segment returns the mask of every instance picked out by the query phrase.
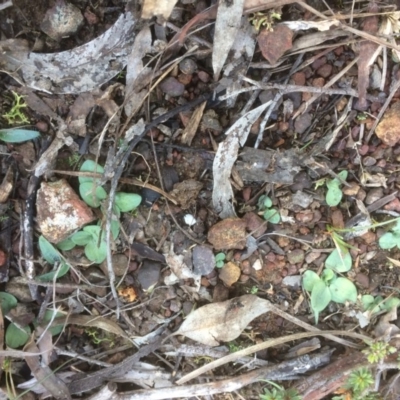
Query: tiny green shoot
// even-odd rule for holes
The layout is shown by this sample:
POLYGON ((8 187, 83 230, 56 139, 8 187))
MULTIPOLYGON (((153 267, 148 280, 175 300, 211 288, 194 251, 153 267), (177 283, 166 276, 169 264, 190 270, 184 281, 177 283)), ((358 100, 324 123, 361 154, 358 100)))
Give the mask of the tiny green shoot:
POLYGON ((218 253, 215 257, 215 264, 217 268, 222 268, 225 264, 226 255, 225 254, 221 252, 222 253, 218 253))
POLYGON ((273 203, 270 197, 266 195, 261 195, 258 201, 258 207, 259 211, 263 213, 263 218, 269 222, 273 224, 277 224, 279 223, 281 219, 280 214, 278 210, 274 208, 272 208, 273 203))
MULTIPOLYGON (((326 185, 328 189, 327 193, 326 194, 326 200, 327 204, 331 207, 333 207, 337 206, 340 202, 343 196, 343 193, 341 189, 342 181, 338 178, 334 178, 326 181, 326 185)), ((340 178, 344 181, 347 179, 348 173, 345 169, 338 174, 338 177, 340 178)))

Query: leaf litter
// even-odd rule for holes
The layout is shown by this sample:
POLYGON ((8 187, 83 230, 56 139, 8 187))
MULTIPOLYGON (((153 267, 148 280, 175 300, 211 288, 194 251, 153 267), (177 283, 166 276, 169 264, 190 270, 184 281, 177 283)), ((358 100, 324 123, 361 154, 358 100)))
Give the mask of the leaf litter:
MULTIPOLYGON (((2 89, 11 96, 0 100, 3 169, 0 195, 0 272, 5 291, 0 293, 3 317, 2 337, 9 349, 3 354, 18 358, 24 357, 34 379, 27 387, 21 375, 5 368, 8 395, 15 397, 22 386, 61 399, 93 390, 117 398, 170 398, 227 392, 248 386, 256 399, 263 391, 260 378, 281 382, 301 377, 295 387, 305 397, 314 386, 317 399, 341 386, 347 369, 333 375, 328 368, 341 362, 331 345, 333 340, 348 348, 347 365, 364 366, 360 350, 375 338, 389 341, 396 333, 398 241, 396 228, 400 209, 397 193, 397 94, 398 12, 374 2, 358 9, 329 10, 327 15, 304 2, 222 1, 206 10, 187 1, 145 1, 141 9, 121 4, 113 20, 107 18, 108 8, 78 10, 77 22, 71 31, 54 37, 31 52, 31 38, 17 39, 8 32, 0 43, 1 50, 2 89), (198 342, 206 346, 184 356, 192 360, 212 352, 210 347, 228 344, 233 354, 195 369, 190 364, 172 369, 157 367, 152 352, 166 354, 166 348, 179 350, 178 335, 186 345, 198 342), (288 350, 283 343, 304 339, 319 334, 332 349, 308 354, 309 365, 296 355, 288 362, 278 356, 288 350), (232 361, 272 346, 277 347, 252 372, 234 371, 232 361), (235 376, 203 385, 179 386, 167 381, 174 375, 179 385, 216 367, 215 374, 235 376), (101 26, 102 33, 93 38, 83 26, 101 26), (111 381, 125 383, 129 380, 143 388, 107 385, 111 381), (75 213, 86 208, 90 219, 78 219, 75 213), (74 358, 83 377, 67 364, 74 358), (31 170, 23 163, 30 159, 37 163, 31 170), (314 326, 302 321, 313 314, 314 326), (68 189, 51 190, 62 182, 68 189), (88 163, 104 168, 81 168, 88 163), (316 375, 321 386, 309 382, 316 375), (302 377, 312 367, 319 370, 302 377), (96 359, 107 353, 107 362, 96 359), (287 335, 302 329, 310 332, 287 335), (204 22, 216 20, 213 28, 204 22), (342 329, 327 332, 327 326, 342 329), (150 362, 146 368, 140 359, 150 362)), ((0 10, 20 23, 12 7, 0 10)), ((381 391, 391 391, 390 381, 381 381, 381 391)))

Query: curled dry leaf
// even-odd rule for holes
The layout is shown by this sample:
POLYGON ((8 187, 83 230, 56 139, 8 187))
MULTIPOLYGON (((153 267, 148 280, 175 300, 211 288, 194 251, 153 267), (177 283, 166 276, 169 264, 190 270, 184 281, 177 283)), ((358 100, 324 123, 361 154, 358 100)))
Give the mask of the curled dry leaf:
POLYGON ((241 333, 253 319, 269 311, 269 302, 252 295, 245 295, 227 301, 210 304, 202 307, 190 313, 181 326, 173 335, 183 335, 203 344, 211 346, 218 346, 220 341, 228 342, 238 337, 241 333))

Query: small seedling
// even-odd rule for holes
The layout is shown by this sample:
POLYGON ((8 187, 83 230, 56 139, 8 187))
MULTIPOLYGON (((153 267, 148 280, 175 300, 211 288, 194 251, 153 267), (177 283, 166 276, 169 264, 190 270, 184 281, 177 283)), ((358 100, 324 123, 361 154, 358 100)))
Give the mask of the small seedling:
POLYGON ((41 235, 38 242, 40 250, 44 259, 51 265, 58 266, 56 269, 48 273, 39 276, 36 278, 44 282, 50 282, 63 276, 70 270, 70 266, 66 260, 52 244, 42 235, 41 235))
POLYGON ((221 252, 222 253, 218 253, 215 257, 215 261, 217 269, 218 268, 222 268, 225 264, 226 255, 225 254, 221 252))
POLYGON ((273 204, 272 205, 272 201, 270 197, 265 195, 261 195, 258 201, 258 208, 261 213, 262 211, 263 218, 269 222, 274 224, 278 224, 279 223, 281 218, 280 217, 279 211, 274 208, 271 208, 273 204))
POLYGON ((343 304, 348 301, 356 302, 357 298, 357 290, 354 284, 349 279, 342 277, 338 277, 332 269, 326 268, 322 273, 320 278, 314 271, 308 270, 304 272, 303 279, 303 288, 311 294, 311 305, 315 318, 315 323, 318 323, 319 314, 327 307, 330 301, 343 304))
MULTIPOLYGON (((342 182, 339 178, 335 178, 326 181, 326 185, 328 189, 327 193, 326 194, 326 200, 327 204, 331 207, 333 207, 337 206, 340 202, 343 196, 343 193, 341 189, 342 182)), ((344 181, 345 181, 348 175, 348 171, 344 170, 337 175, 344 181)))
POLYGON ((382 249, 391 249, 397 246, 400 250, 400 219, 397 219, 395 224, 391 229, 390 231, 383 234, 379 239, 379 244, 382 249))
POLYGON ((362 351, 367 357, 368 362, 372 364, 373 363, 378 363, 383 361, 385 357, 396 352, 398 350, 394 347, 392 346, 387 342, 381 341, 377 341, 370 344, 369 347, 362 351))
POLYGON ((0 132, 0 140, 5 142, 8 143, 19 143, 31 140, 36 138, 40 136, 39 132, 31 130, 13 128, 11 129, 1 129, 0 132))
MULTIPOLYGON (((76 246, 84 246, 85 255, 91 261, 98 264, 102 263, 106 259, 107 253, 107 247, 106 236, 104 231, 99 224, 97 225, 88 225, 65 240, 56 245, 60 250, 67 251, 72 249, 76 246)), ((111 231, 114 241, 118 237, 120 229, 119 217, 121 212, 129 212, 134 210, 140 205, 141 199, 140 195, 131 193, 117 192, 115 196, 114 212, 111 223, 111 231)), ((84 176, 80 176, 79 179, 80 184, 79 191, 83 200, 91 207, 97 208, 102 206, 102 202, 106 199, 108 195, 104 188, 100 186, 100 180, 96 178, 84 176)), ((103 167, 91 160, 86 160, 80 168, 80 172, 88 172, 101 174, 105 171, 103 167)))
POLYGON ((6 120, 9 125, 20 124, 25 124, 29 123, 29 121, 23 112, 22 109, 27 107, 26 103, 23 100, 23 96, 18 95, 16 92, 12 91, 13 97, 14 95, 14 100, 13 105, 10 111, 2 115, 2 117, 6 120))
POLYGON ((335 392, 337 394, 342 394, 339 396, 334 396, 331 400, 345 400, 349 399, 356 400, 364 400, 368 399, 371 400, 377 397, 371 397, 368 393, 374 382, 374 379, 371 372, 368 368, 361 368, 351 372, 348 378, 344 387, 335 392))
POLYGON ((265 381, 267 382, 274 387, 270 390, 265 388, 264 393, 259 395, 260 400, 302 400, 302 398, 298 393, 296 389, 286 389, 272 381, 265 381))
POLYGON ((371 295, 368 294, 361 297, 361 301, 364 311, 368 311, 371 315, 376 314, 382 311, 385 312, 389 312, 395 307, 397 308, 400 304, 400 299, 396 297, 390 297, 384 300, 382 296, 376 296, 375 298, 371 295))
POLYGON ((256 12, 252 14, 249 18, 249 20, 255 28, 255 29, 258 33, 262 27, 264 27, 268 30, 273 30, 272 27, 275 22, 274 19, 280 20, 281 18, 281 14, 273 9, 272 10, 265 12, 256 12))

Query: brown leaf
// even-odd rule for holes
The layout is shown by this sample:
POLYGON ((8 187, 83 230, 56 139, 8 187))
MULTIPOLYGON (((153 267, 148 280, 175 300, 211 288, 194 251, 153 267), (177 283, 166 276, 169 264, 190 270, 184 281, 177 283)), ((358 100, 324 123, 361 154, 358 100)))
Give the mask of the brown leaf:
POLYGON ((275 65, 282 56, 286 51, 292 49, 292 42, 293 34, 292 30, 284 25, 278 25, 274 27, 273 31, 265 29, 261 31, 257 39, 261 51, 264 57, 270 64, 275 65))

